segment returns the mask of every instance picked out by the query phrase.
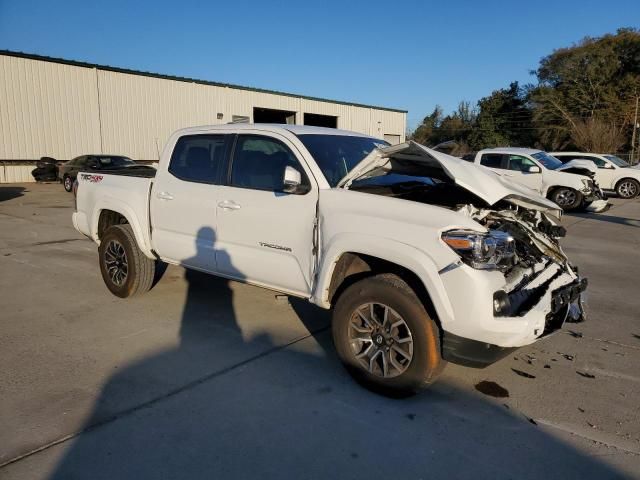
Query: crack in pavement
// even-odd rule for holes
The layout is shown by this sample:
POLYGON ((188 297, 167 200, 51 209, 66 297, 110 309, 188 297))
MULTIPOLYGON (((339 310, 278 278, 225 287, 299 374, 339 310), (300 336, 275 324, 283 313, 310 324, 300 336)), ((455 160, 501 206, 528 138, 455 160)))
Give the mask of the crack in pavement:
POLYGON ((633 445, 629 446, 623 445, 615 439, 609 438, 613 435, 597 430, 595 431, 601 434, 599 435, 592 435, 588 434, 586 428, 582 429, 556 423, 543 419, 536 418, 535 421, 540 425, 556 429, 587 440, 605 445, 630 454, 640 456, 640 446, 633 445))

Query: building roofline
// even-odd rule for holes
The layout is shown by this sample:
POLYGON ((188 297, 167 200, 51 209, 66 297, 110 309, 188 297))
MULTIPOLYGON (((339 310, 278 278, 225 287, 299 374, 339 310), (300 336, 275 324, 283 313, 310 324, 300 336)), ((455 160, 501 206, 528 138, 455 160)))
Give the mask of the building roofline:
POLYGON ((406 110, 342 101, 272 90, 205 80, 186 77, 182 77, 151 72, 140 71, 131 69, 116 67, 60 58, 0 49, 0 55, 28 59, 68 65, 86 68, 93 68, 100 70, 133 75, 206 85, 231 88, 241 90, 278 95, 315 101, 328 102, 342 105, 376 109, 400 113, 409 113, 406 110))

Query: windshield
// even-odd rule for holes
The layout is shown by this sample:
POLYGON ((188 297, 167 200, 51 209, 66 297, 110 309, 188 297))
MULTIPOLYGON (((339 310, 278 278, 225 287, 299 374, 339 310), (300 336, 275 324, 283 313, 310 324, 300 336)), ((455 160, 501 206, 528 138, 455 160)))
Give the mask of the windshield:
POLYGON ((106 167, 118 167, 136 164, 130 159, 126 157, 115 156, 113 157, 98 157, 101 166, 106 167))
POLYGON ((619 167, 629 167, 630 165, 624 160, 614 155, 603 155, 603 156, 614 164, 619 167))
POLYGON ((366 137, 338 135, 302 134, 297 136, 309 151, 320 168, 328 182, 332 187, 336 186, 340 180, 375 148, 389 146, 387 142, 377 139, 366 137))
POLYGON ((539 162, 546 168, 550 170, 554 170, 562 166, 563 164, 561 161, 545 152, 540 152, 530 155, 539 162))

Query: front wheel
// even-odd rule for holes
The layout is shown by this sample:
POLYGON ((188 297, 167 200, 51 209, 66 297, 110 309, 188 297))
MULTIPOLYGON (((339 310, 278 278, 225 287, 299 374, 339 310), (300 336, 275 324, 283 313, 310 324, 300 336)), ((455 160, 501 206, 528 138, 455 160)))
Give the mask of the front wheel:
POLYGON ((396 275, 382 274, 361 280, 347 288, 340 296, 335 306, 332 324, 333 339, 339 357, 355 380, 364 386, 376 392, 395 397, 402 397, 414 394, 427 387, 435 381, 447 363, 441 358, 439 329, 411 288, 396 275))
POLYGON ((63 184, 64 188, 67 192, 71 192, 73 187, 73 180, 70 176, 66 175, 63 180, 63 184))
POLYGON ((637 180, 629 178, 620 180, 616 186, 616 192, 619 197, 626 199, 631 199, 636 197, 640 192, 640 184, 637 180))
POLYGON ((583 199, 583 195, 579 192, 571 188, 565 187, 560 187, 555 189, 550 196, 550 199, 565 211, 571 211, 577 209, 582 203, 583 199))
POLYGON ((105 284, 110 291, 118 297, 125 298, 148 291, 153 283, 155 272, 155 261, 143 254, 138 245, 130 225, 126 224, 110 226, 102 236, 99 248, 100 269, 105 284))

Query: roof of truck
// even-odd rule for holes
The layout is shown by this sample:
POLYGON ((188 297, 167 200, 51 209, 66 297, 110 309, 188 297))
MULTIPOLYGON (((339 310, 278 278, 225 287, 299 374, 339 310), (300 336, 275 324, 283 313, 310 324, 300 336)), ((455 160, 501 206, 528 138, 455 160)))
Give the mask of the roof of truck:
POLYGON ((190 127, 178 130, 182 134, 187 134, 191 132, 200 132, 204 130, 260 130, 277 131, 286 130, 296 135, 311 134, 329 135, 352 136, 366 137, 375 138, 369 135, 357 132, 332 128, 300 125, 276 124, 267 124, 261 123, 257 124, 247 123, 231 123, 229 124, 207 125, 190 127))
POLYGON ((530 155, 536 153, 541 152, 541 150, 537 149, 517 147, 498 147, 494 148, 489 148, 481 150, 479 153, 489 153, 493 152, 498 153, 512 153, 517 154, 517 153, 530 155))
POLYGON ((604 154, 588 152, 568 151, 564 151, 566 152, 549 152, 551 156, 552 155, 584 155, 599 156, 603 156, 604 154))

